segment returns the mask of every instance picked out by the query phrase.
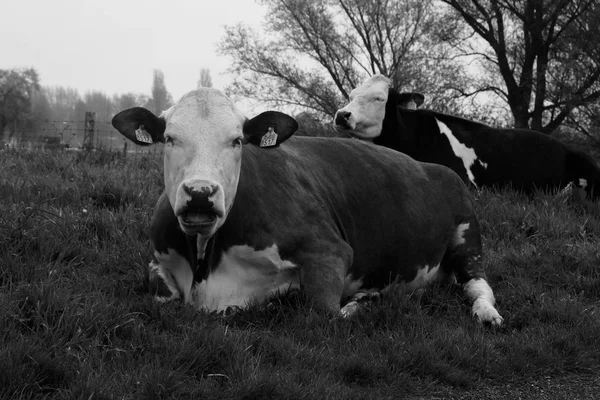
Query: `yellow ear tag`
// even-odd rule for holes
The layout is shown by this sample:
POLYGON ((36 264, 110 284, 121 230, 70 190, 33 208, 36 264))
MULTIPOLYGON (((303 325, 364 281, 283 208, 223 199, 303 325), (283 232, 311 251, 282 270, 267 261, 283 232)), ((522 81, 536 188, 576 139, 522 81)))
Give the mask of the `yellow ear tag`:
POLYGON ((136 139, 139 142, 152 144, 153 142, 151 135, 145 130, 143 125, 140 125, 138 129, 135 131, 136 139))
POLYGON ((269 127, 267 132, 261 139, 259 146, 262 147, 268 147, 275 146, 277 142, 277 138, 278 136, 274 131, 272 127, 269 127))

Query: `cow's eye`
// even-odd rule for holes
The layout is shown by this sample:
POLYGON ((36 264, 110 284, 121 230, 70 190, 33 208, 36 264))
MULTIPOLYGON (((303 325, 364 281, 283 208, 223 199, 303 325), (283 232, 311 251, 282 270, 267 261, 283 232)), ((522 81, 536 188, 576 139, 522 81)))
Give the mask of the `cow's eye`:
POLYGON ((173 143, 173 138, 171 136, 167 135, 164 137, 165 143, 165 144, 170 145, 174 144, 173 143))
POLYGON ((242 145, 242 139, 243 138, 239 137, 235 139, 234 139, 232 143, 232 147, 238 147, 242 145))
POLYGON ((382 97, 378 97, 377 96, 376 101, 381 102, 385 102, 386 100, 386 99, 382 97))

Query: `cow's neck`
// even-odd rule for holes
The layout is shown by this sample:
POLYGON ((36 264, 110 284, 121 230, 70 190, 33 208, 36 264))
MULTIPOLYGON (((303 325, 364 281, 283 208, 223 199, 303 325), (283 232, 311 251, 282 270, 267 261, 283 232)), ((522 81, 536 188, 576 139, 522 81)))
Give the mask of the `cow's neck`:
POLYGON ((194 272, 194 281, 199 282, 205 279, 208 275, 210 267, 210 262, 212 257, 214 245, 214 241, 210 238, 203 237, 199 235, 194 236, 187 236, 190 250, 193 254, 190 258, 193 262, 192 269, 194 272))
POLYGON ((400 108, 394 91, 390 89, 388 100, 386 104, 385 116, 382 125, 382 130, 381 135, 373 139, 373 143, 400 151, 411 155, 415 142, 414 131, 407 126, 405 122, 405 117, 406 111, 400 108))

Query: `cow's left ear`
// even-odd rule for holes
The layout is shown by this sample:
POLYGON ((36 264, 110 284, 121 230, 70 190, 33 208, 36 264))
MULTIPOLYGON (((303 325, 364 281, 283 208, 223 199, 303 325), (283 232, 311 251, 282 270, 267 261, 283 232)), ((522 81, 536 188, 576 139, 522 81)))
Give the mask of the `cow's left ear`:
POLYGON ((397 106, 407 109, 413 109, 413 110, 418 108, 423 104, 424 100, 424 95, 414 92, 405 92, 401 93, 397 93, 396 96, 397 106))
POLYGON ((298 124, 295 119, 288 115, 277 111, 268 111, 260 114, 244 123, 243 130, 246 141, 260 147, 276 147, 290 137, 298 128, 298 124))

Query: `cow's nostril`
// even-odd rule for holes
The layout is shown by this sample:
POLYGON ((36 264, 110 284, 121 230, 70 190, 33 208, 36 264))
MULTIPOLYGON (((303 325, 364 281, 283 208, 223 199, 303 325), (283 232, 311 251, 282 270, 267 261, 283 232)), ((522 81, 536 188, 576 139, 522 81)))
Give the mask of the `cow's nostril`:
POLYGON ((185 199, 185 209, 189 211, 195 211, 203 213, 210 212, 214 212, 216 198, 219 190, 219 186, 211 183, 198 181, 199 182, 189 182, 181 187, 184 194, 182 200, 185 199))
POLYGON ((218 188, 217 185, 213 185, 197 187, 190 186, 186 185, 183 185, 183 189, 185 193, 192 197, 197 196, 203 196, 208 197, 213 195, 217 192, 218 188))
POLYGON ((347 125, 349 119, 351 115, 351 112, 347 111, 337 111, 335 119, 335 123, 338 125, 347 125))

